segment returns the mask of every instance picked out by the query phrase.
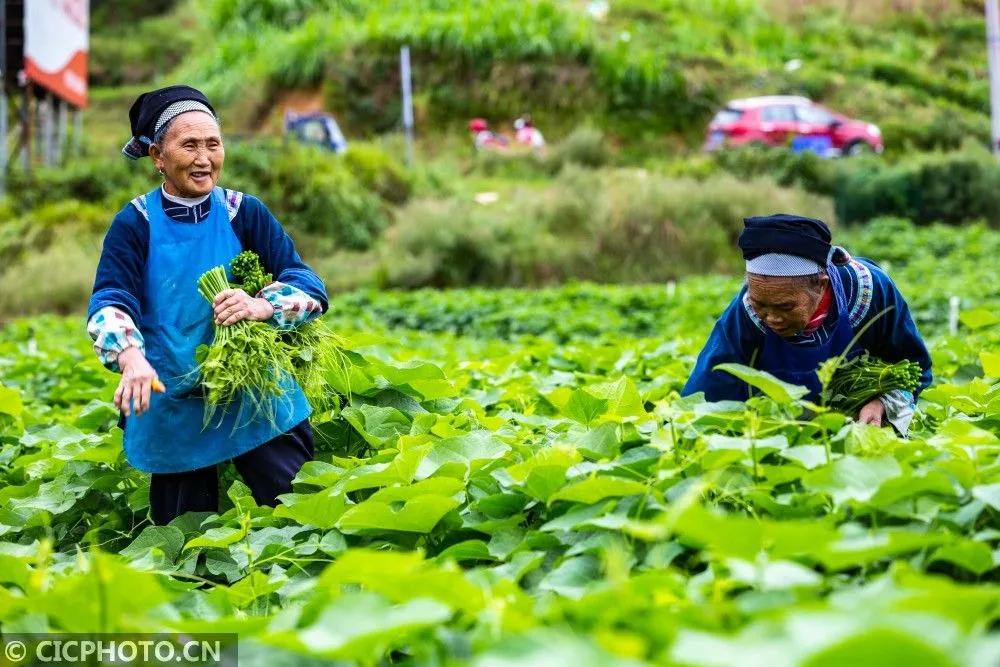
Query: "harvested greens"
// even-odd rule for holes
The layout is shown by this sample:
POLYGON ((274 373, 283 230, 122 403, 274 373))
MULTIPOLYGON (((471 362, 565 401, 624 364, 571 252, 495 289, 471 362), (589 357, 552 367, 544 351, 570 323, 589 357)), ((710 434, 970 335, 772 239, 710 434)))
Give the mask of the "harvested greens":
MULTIPOLYGON (((272 398, 283 395, 280 379, 293 371, 287 346, 280 341, 276 330, 265 322, 242 320, 228 326, 215 325, 213 342, 199 351, 199 365, 200 381, 205 391, 205 424, 210 423, 217 409, 238 403, 240 411, 250 419, 258 417, 274 420, 272 398)), ((227 279, 224 267, 218 265, 201 276, 199 280, 199 291, 211 305, 218 293, 231 287, 227 279)))
POLYGON ((242 289, 252 296, 257 295, 262 288, 273 282, 273 275, 265 272, 257 254, 252 251, 242 251, 232 260, 230 265, 234 278, 241 283, 242 289))
MULTIPOLYGON (((282 379, 290 377, 299 383, 314 410, 325 410, 338 407, 340 395, 349 384, 350 359, 344 349, 345 341, 320 321, 314 320, 294 329, 281 330, 265 322, 242 320, 230 326, 216 325, 212 344, 200 348, 198 373, 205 397, 205 425, 209 424, 219 409, 225 411, 235 406, 241 412, 238 421, 261 418, 275 422, 273 399, 283 395, 282 379)), ((214 267, 199 278, 199 291, 211 305, 220 291, 237 287, 252 295, 274 280, 270 274, 265 273, 258 256, 253 251, 243 251, 233 260, 231 266, 234 275, 241 283, 229 284, 224 266, 214 267)))
POLYGON ((867 354, 863 354, 852 359, 842 362, 834 373, 826 389, 829 406, 847 414, 855 414, 868 402, 877 397, 896 389, 914 391, 919 385, 922 369, 916 362, 906 360, 894 363, 889 363, 867 354))

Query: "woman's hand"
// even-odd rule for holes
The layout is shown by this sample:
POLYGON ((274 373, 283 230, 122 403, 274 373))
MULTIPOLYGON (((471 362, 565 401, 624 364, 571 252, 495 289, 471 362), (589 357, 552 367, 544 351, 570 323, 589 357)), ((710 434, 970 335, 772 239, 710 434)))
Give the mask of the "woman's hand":
POLYGON ((155 386, 160 386, 159 391, 163 391, 156 372, 148 362, 140 349, 136 347, 129 347, 118 354, 118 364, 122 371, 122 376, 114 395, 114 404, 123 412, 125 416, 129 416, 133 405, 137 416, 149 410, 151 389, 155 386))
POLYGON ((885 409, 880 399, 876 398, 864 405, 859 412, 858 418, 858 422, 864 424, 869 424, 881 427, 885 414, 885 409))
POLYGON ((216 296, 213 303, 215 322, 222 326, 228 326, 245 319, 260 321, 265 321, 271 318, 275 312, 272 306, 266 299, 252 297, 241 289, 228 289, 220 292, 216 296))

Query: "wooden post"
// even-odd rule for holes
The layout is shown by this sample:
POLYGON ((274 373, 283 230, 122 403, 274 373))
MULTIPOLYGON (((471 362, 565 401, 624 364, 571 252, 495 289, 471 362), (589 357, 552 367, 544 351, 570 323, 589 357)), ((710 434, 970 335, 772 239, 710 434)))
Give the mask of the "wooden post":
POLYGON ((403 116, 403 123, 406 141, 406 165, 413 167, 413 127, 414 123, 412 97, 410 57, 410 51, 408 46, 402 46, 400 52, 400 58, 403 116))
POLYGON ((29 83, 23 87, 23 98, 21 108, 22 141, 21 150, 21 156, 25 173, 30 175, 31 167, 32 121, 31 106, 31 84, 29 83))
POLYGON ((82 155, 83 139, 83 115, 81 109, 77 108, 74 108, 73 115, 74 122, 73 137, 73 155, 78 156, 82 155))
POLYGON ((51 166, 55 165, 55 114, 53 102, 53 97, 51 93, 46 92, 39 103, 38 111, 40 128, 40 147, 42 163, 45 166, 51 166))
POLYGON ((1000 157, 1000 15, 997 0, 986 0, 985 8, 988 66, 990 86, 991 120, 991 149, 996 157, 1000 157))
POLYGON ((66 160, 67 131, 68 125, 68 103, 60 98, 57 102, 57 119, 55 149, 55 164, 63 164, 66 160))

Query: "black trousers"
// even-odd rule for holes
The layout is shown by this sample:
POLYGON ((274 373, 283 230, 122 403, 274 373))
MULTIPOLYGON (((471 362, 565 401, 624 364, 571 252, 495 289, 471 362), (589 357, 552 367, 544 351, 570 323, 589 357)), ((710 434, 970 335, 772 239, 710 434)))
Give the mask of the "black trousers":
MULTIPOLYGON (((303 464, 314 457, 313 431, 307 418, 287 432, 231 460, 251 491, 258 505, 276 506, 277 496, 292 491, 291 482, 303 464)), ((154 524, 164 525, 183 513, 192 511, 218 512, 219 486, 217 465, 179 473, 152 473, 150 488, 150 506, 154 524)))

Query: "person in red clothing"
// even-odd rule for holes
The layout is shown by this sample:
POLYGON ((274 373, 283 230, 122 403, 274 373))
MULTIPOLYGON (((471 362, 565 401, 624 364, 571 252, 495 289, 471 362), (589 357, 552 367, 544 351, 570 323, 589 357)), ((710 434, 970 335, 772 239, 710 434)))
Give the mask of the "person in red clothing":
POLYGON ((469 121, 468 127, 473 139, 474 145, 477 150, 506 150, 508 142, 505 138, 496 134, 489 129, 488 122, 482 118, 475 118, 469 121))

